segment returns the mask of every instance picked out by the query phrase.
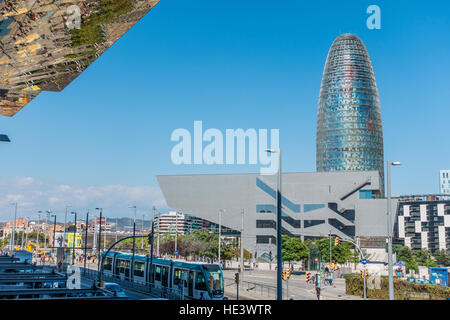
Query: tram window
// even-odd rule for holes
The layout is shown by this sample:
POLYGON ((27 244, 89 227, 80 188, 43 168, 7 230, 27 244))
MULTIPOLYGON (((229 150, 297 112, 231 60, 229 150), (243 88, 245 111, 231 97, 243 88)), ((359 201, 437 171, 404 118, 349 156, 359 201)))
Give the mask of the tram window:
POLYGON ((160 266, 156 266, 155 269, 155 281, 161 281, 161 268, 160 266))
POLYGON ((168 286, 168 279, 169 267, 162 267, 162 285, 164 286, 168 286))
POLYGON ((176 285, 181 281, 181 277, 182 271, 181 269, 174 269, 174 285, 176 285))
POLYGON ((110 257, 106 258, 106 260, 104 264, 104 269, 107 270, 111 271, 112 269, 112 258, 108 258, 110 257))
POLYGON ((145 263, 143 262, 136 261, 135 263, 134 274, 135 276, 144 277, 145 271, 145 263))
POLYGON ((206 281, 204 275, 201 273, 197 273, 196 280, 195 288, 198 290, 202 290, 206 291, 207 289, 206 281))
POLYGON ((216 265, 205 265, 203 266, 207 273, 209 279, 210 276, 213 276, 214 286, 216 286, 216 281, 220 282, 219 283, 219 288, 223 288, 223 276, 218 266, 216 265))

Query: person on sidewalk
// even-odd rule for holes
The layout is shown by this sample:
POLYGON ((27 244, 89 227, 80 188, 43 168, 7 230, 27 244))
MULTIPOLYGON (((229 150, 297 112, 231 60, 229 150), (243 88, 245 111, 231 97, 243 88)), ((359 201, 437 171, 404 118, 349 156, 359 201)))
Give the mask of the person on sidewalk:
POLYGON ((316 295, 318 300, 320 300, 320 296, 321 290, 320 286, 316 286, 316 295))

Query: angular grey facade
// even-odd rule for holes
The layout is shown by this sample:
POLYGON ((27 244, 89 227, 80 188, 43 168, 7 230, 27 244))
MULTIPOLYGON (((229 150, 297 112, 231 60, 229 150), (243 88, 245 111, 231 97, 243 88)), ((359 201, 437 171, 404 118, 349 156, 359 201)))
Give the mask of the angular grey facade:
POLYGON ((356 36, 352 34, 341 34, 333 43, 328 53, 323 74, 319 97, 317 125, 316 150, 316 166, 318 172, 329 171, 363 171, 378 170, 384 182, 383 136, 381 116, 378 92, 374 74, 368 53, 362 41, 356 36))
MULTIPOLYGON (((376 171, 361 171, 359 172, 334 172, 282 173, 282 233, 303 238, 325 237, 330 234, 349 239, 386 236, 386 199, 373 198, 371 194, 378 193, 381 185, 380 174, 376 171)), ((255 174, 223 174, 211 175, 159 175, 157 179, 169 207, 217 223, 219 219, 219 210, 225 210, 221 217, 221 224, 236 231, 242 228, 242 209, 244 213, 244 247, 252 252, 257 252, 259 257, 264 258, 270 251, 275 252, 276 238, 276 175, 271 176, 255 174)), ((396 200, 392 200, 392 209, 396 210, 396 200)), ((384 238, 381 244, 384 248, 384 238)))

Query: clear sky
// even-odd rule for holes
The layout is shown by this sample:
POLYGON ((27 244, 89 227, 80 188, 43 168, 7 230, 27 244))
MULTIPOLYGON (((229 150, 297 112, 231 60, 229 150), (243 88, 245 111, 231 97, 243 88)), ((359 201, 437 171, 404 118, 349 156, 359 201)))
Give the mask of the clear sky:
POLYGON ((323 68, 329 48, 339 34, 348 32, 358 35, 366 46, 372 61, 379 91, 383 124, 385 159, 403 162, 392 170, 392 190, 394 194, 439 192, 438 169, 450 169, 450 1, 349 1, 288 1, 243 0, 235 2, 163 0, 62 92, 44 92, 12 118, 0 117, 0 133, 7 133, 13 142, 0 144, 1 163, 0 188, 0 220, 10 219, 13 212, 12 201, 19 201, 18 215, 36 216, 36 210, 54 210, 61 218, 66 202, 80 213, 102 206, 107 216, 132 216, 130 205, 137 204, 139 214, 149 213, 152 203, 162 210, 166 207, 154 175, 167 174, 258 172, 260 166, 192 166, 176 166, 171 162, 170 153, 175 143, 170 141, 171 132, 179 127, 193 131, 193 120, 202 120, 204 128, 233 129, 279 128, 284 171, 315 171, 315 139, 318 96, 323 68), (366 27, 367 7, 376 3, 381 9, 381 30, 370 30, 366 27))

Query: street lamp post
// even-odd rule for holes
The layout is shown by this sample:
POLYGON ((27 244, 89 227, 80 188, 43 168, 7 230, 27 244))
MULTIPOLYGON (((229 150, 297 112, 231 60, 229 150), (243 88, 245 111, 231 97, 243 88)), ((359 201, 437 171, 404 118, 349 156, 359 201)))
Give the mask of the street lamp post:
POLYGON ((266 152, 273 153, 278 153, 278 168, 277 191, 277 198, 276 196, 277 202, 277 300, 282 300, 282 267, 283 269, 282 260, 282 239, 281 235, 282 227, 281 225, 282 221, 281 207, 282 203, 281 194, 281 149, 279 148, 275 150, 273 149, 266 149, 266 152))
POLYGON ((36 252, 40 252, 38 251, 39 245, 39 239, 40 223, 40 215, 38 212, 38 224, 36 229, 37 235, 36 244, 37 244, 36 248, 36 252))
POLYGON ((393 272, 393 267, 392 246, 392 231, 391 224, 392 226, 391 207, 391 184, 390 169, 391 165, 400 165, 400 162, 390 162, 388 159, 387 164, 387 227, 388 249, 388 263, 389 285, 389 300, 394 300, 394 295, 393 272))
POLYGON ((219 210, 219 237, 218 254, 218 263, 220 266, 221 262, 221 220, 222 210, 223 209, 219 210))
POLYGON ((10 204, 15 206, 15 211, 13 225, 12 235, 11 242, 11 250, 9 251, 13 252, 14 251, 15 239, 16 220, 17 212, 17 202, 12 203, 10 204))
POLYGON ((86 268, 87 256, 87 252, 88 234, 88 230, 89 214, 89 210, 87 210, 86 216, 85 231, 85 235, 84 252, 84 273, 86 273, 86 268))
POLYGON ((52 217, 54 217, 53 232, 53 240, 52 245, 53 243, 52 247, 55 248, 55 239, 56 223, 56 214, 53 214, 52 217))
POLYGON ((330 256, 329 263, 331 267, 332 257, 332 252, 331 237, 331 230, 330 228, 329 237, 329 242, 330 256))
POLYGON ((178 212, 176 212, 176 220, 175 233, 176 231, 175 240, 175 250, 174 255, 175 253, 175 257, 176 259, 178 255, 177 248, 178 232, 178 212))
MULTIPOLYGON (((45 225, 47 229, 48 227, 48 219, 51 212, 52 211, 46 210, 44 211, 38 211, 38 213, 42 213, 46 214, 46 221, 45 225)), ((47 234, 44 228, 44 245, 46 251, 47 249, 47 234)))
POLYGON ((25 245, 25 249, 27 248, 28 240, 29 225, 30 217, 26 217, 26 236, 25 245))
POLYGON ((45 237, 45 248, 47 252, 48 246, 48 237, 47 233, 49 233, 49 229, 48 225, 49 215, 50 215, 49 211, 46 211, 46 219, 45 226, 46 230, 45 230, 46 232, 44 233, 45 237))
POLYGON ((75 212, 71 212, 71 214, 74 214, 75 218, 74 229, 73 246, 72 263, 72 265, 74 265, 75 259, 75 251, 76 239, 77 223, 77 213, 75 212))
POLYGON ((151 223, 152 223, 151 233, 150 252, 150 281, 149 279, 150 285, 150 292, 154 281, 153 260, 153 252, 154 228, 154 224, 155 212, 156 208, 154 205, 152 208, 152 219, 151 223))
POLYGON ((64 241, 63 245, 65 248, 66 234, 66 228, 67 214, 67 210, 70 206, 71 208, 71 205, 66 205, 65 207, 65 211, 64 226, 64 231, 63 235, 64 241))
POLYGON ((134 270, 135 252, 135 241, 136 223, 136 206, 134 205, 135 206, 131 206, 128 208, 133 208, 134 210, 133 228, 133 243, 132 256, 132 260, 131 264, 132 264, 131 268, 131 272, 130 279, 131 281, 134 277, 134 270))
MULTIPOLYGON (((142 214, 142 227, 141 234, 144 235, 144 218, 146 215, 147 214, 142 214)), ((144 249, 144 238, 140 238, 142 239, 141 245, 141 249, 144 249)))
POLYGON ((158 216, 157 233, 157 257, 159 257, 160 253, 159 249, 160 235, 160 213, 158 216))
POLYGON ((25 229, 21 234, 21 247, 20 245, 21 250, 23 250, 24 238, 24 233, 25 229))
POLYGON ((115 234, 115 240, 117 243, 118 235, 118 219, 116 216, 115 234))
POLYGON ((99 222, 99 227, 98 242, 97 247, 98 245, 98 272, 100 275, 100 271, 101 253, 101 234, 102 216, 102 208, 97 208, 95 209, 100 211, 99 222))

